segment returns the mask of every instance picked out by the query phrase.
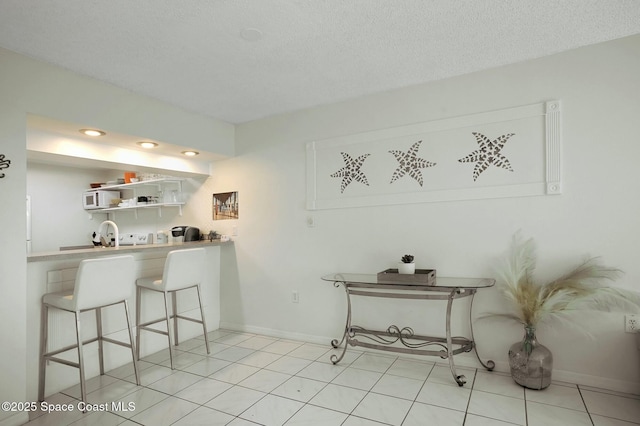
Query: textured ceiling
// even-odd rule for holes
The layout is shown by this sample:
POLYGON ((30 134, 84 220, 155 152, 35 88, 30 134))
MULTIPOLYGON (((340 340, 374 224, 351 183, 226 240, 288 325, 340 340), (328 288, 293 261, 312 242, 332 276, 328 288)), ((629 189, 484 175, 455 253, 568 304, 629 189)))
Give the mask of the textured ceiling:
POLYGON ((233 123, 240 123, 284 112, 335 102, 368 94, 445 78, 552 54, 577 47, 640 33, 640 0, 202 0, 177 1, 173 0, 0 0, 0 46, 174 105, 233 123), (263 36, 254 41, 251 30, 243 39, 243 30, 257 28, 263 36))

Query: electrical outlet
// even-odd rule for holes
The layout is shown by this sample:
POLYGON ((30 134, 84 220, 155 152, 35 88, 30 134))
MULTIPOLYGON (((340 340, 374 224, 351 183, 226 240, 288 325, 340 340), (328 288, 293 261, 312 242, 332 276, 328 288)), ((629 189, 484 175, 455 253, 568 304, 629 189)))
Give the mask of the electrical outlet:
POLYGON ((292 302, 295 303, 299 303, 299 295, 298 291, 292 291, 292 302))
POLYGON ((626 315, 625 316, 625 331, 628 333, 636 333, 640 332, 640 316, 638 315, 632 314, 628 314, 626 315))

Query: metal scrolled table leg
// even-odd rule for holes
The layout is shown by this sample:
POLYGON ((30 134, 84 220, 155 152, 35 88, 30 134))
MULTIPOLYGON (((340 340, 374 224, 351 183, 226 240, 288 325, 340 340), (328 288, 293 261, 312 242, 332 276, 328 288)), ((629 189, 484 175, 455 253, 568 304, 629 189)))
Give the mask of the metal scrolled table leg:
POLYGON ((489 371, 493 371, 495 367, 495 362, 492 360, 488 360, 485 364, 480 357, 478 352, 477 345, 474 335, 473 330, 473 322, 472 318, 473 308, 473 303, 475 296, 475 290, 471 297, 469 317, 471 337, 475 354, 478 360, 483 367, 489 371))
POLYGON ((347 336, 350 330, 351 324, 351 306, 348 287, 347 288, 346 282, 334 282, 334 286, 338 287, 341 283, 344 287, 347 299, 347 315, 344 332, 342 338, 339 343, 337 339, 331 340, 331 346, 334 348, 339 348, 344 342, 344 346, 342 352, 339 357, 333 353, 330 358, 330 359, 333 364, 336 364, 342 360, 345 354, 348 345, 348 341, 347 336))
POLYGON ((449 295, 448 297, 446 315, 446 331, 447 351, 449 364, 451 372, 455 380, 459 386, 463 386, 466 382, 466 377, 463 375, 457 375, 453 358, 453 343, 451 333, 451 315, 452 305, 454 298, 455 294, 459 292, 459 289, 454 289, 449 295))

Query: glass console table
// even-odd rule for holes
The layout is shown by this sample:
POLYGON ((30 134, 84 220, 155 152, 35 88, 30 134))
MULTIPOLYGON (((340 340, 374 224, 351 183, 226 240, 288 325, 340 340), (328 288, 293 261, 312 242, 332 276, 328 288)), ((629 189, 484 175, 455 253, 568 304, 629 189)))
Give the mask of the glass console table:
POLYGON ((491 359, 485 363, 479 357, 473 337, 473 324, 471 318, 474 294, 480 289, 495 285, 495 280, 486 278, 460 278, 438 277, 433 285, 396 280, 387 276, 381 282, 376 274, 363 274, 337 273, 323 276, 321 280, 333 282, 335 287, 343 286, 347 297, 347 313, 345 329, 341 340, 335 339, 330 343, 335 349, 345 343, 341 355, 331 355, 332 364, 336 364, 343 359, 348 345, 411 354, 437 356, 448 360, 452 375, 459 386, 463 386, 466 382, 464 375, 457 375, 453 355, 474 350, 479 362, 490 372, 496 365, 491 359), (416 335, 410 327, 389 326, 385 331, 367 329, 352 324, 351 297, 356 296, 403 299, 447 300, 445 324, 446 330, 446 337, 439 337, 416 335), (459 337, 451 337, 451 313, 453 300, 471 296, 469 307, 469 317, 471 338, 459 337), (428 349, 429 346, 439 347, 439 349, 428 349), (359 340, 358 337, 368 339, 367 341, 359 340))

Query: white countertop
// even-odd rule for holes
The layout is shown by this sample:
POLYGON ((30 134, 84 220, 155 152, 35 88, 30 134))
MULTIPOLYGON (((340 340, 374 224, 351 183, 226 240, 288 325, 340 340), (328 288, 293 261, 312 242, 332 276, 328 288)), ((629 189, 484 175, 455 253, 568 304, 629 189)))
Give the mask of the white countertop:
POLYGON ((132 245, 106 248, 102 247, 88 248, 73 250, 38 252, 27 255, 27 263, 32 262, 69 259, 77 258, 81 259, 86 258, 90 258, 107 255, 133 253, 145 251, 183 249, 197 247, 216 246, 232 244, 233 241, 222 242, 219 240, 210 241, 204 240, 200 241, 162 244, 132 245))

